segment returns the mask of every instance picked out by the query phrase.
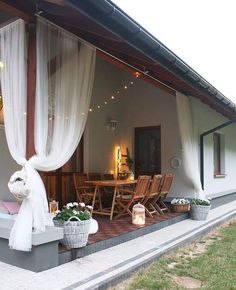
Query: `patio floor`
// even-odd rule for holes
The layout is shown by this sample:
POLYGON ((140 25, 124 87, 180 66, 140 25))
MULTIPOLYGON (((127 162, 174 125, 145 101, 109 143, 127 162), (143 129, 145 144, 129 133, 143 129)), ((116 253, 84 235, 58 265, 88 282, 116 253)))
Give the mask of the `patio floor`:
POLYGON ((110 221, 109 218, 97 216, 93 217, 98 221, 99 229, 97 233, 89 236, 89 239, 86 247, 75 249, 69 249, 62 245, 59 245, 59 263, 62 264, 73 260, 77 258, 83 257, 95 252, 117 245, 127 241, 157 230, 178 222, 188 218, 188 214, 184 214, 171 212, 169 212, 163 215, 155 215, 153 218, 147 217, 146 218, 145 226, 140 227, 132 224, 131 221, 131 217, 128 216, 117 220, 110 221))

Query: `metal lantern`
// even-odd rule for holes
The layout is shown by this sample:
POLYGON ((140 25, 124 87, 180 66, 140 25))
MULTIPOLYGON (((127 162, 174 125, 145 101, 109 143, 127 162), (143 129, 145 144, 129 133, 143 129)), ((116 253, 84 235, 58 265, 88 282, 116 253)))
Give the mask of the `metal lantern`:
POLYGON ((132 223, 135 225, 145 225, 145 207, 141 204, 137 203, 139 204, 134 205, 132 211, 132 223))
POLYGON ((55 215, 58 209, 58 202, 54 200, 52 200, 49 204, 49 212, 54 215, 55 215))

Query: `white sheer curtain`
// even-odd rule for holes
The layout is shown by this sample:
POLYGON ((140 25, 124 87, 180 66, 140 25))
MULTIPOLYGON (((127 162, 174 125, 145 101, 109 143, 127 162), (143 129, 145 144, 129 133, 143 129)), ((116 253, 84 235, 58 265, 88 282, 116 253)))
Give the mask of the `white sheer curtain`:
MULTIPOLYGON (((10 120, 6 126, 6 134, 10 136, 7 140, 12 156, 19 164, 24 165, 23 170, 27 178, 22 196, 27 192, 27 197, 23 200, 18 217, 12 229, 9 241, 10 247, 17 250, 31 251, 31 241, 32 227, 37 231, 44 231, 46 225, 52 225, 52 221, 48 214, 48 207, 45 189, 42 181, 36 170, 50 171, 59 168, 70 158, 78 144, 83 132, 89 107, 95 68, 95 50, 86 44, 80 42, 78 38, 41 19, 37 22, 37 79, 36 90, 35 143, 36 155, 29 160, 25 161, 26 137, 25 115, 26 103, 26 74, 22 67, 25 61, 25 49, 20 56, 21 61, 17 60, 16 67, 11 53, 3 54, 2 61, 8 66, 16 70, 16 76, 13 81, 10 73, 2 73, 1 80, 2 87, 8 87, 3 92, 4 104, 11 104, 4 113, 4 118, 10 120), (21 95, 16 95, 18 87, 25 85, 21 95), (23 111, 23 126, 19 127, 18 121, 23 111), (15 106, 15 101, 23 104, 21 113, 17 112, 21 107, 15 106), (24 76, 23 83, 18 82, 23 69, 24 76), (18 149, 18 141, 21 145, 18 149), (11 95, 12 91, 16 93, 11 95), (17 115, 19 118, 15 120, 17 115)), ((1 46, 9 48, 10 53, 14 49, 24 48, 24 28, 24 24, 22 21, 15 23, 20 31, 11 29, 6 31, 13 36, 1 36, 1 46)), ((13 179, 17 177, 15 173, 9 182, 12 186, 13 179)), ((23 176, 21 171, 18 175, 23 176)))
POLYGON ((178 92, 176 92, 177 109, 179 126, 182 145, 183 153, 183 168, 189 184, 193 187, 194 191, 194 197, 204 198, 205 196, 201 186, 200 177, 199 165, 198 158, 198 143, 194 136, 193 129, 193 125, 191 112, 189 98, 186 96, 178 92))
POLYGON ((67 162, 77 147, 85 127, 90 101, 92 90, 95 66, 95 49, 85 43, 82 43, 78 38, 63 30, 59 29, 55 26, 39 18, 37 28, 37 78, 36 119, 35 144, 37 155, 34 159, 35 167, 40 170, 45 171, 49 171, 57 169, 67 162))
POLYGON ((0 59, 3 64, 3 68, 0 68, 0 76, 3 99, 4 122, 7 141, 10 153, 18 164, 23 165, 25 161, 26 139, 26 87, 27 83, 26 76, 26 52, 25 29, 24 20, 18 20, 0 29, 0 59))

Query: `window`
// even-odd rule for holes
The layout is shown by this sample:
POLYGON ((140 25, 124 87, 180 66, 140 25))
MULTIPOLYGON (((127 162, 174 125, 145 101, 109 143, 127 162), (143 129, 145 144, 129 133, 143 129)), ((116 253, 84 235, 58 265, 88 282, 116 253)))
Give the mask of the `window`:
POLYGON ((223 175, 225 174, 224 169, 224 137, 222 134, 218 133, 213 133, 213 143, 214 165, 214 176, 223 175))

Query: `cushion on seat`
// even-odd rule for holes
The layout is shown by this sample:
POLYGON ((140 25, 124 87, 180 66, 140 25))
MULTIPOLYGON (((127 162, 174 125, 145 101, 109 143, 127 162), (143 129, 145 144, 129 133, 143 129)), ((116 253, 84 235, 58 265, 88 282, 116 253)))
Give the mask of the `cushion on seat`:
POLYGON ((2 202, 3 206, 8 210, 8 213, 12 214, 10 215, 16 214, 18 213, 20 208, 20 204, 17 202, 2 202))
POLYGON ((0 213, 8 214, 9 213, 7 209, 3 204, 3 202, 4 201, 0 200, 0 213))

